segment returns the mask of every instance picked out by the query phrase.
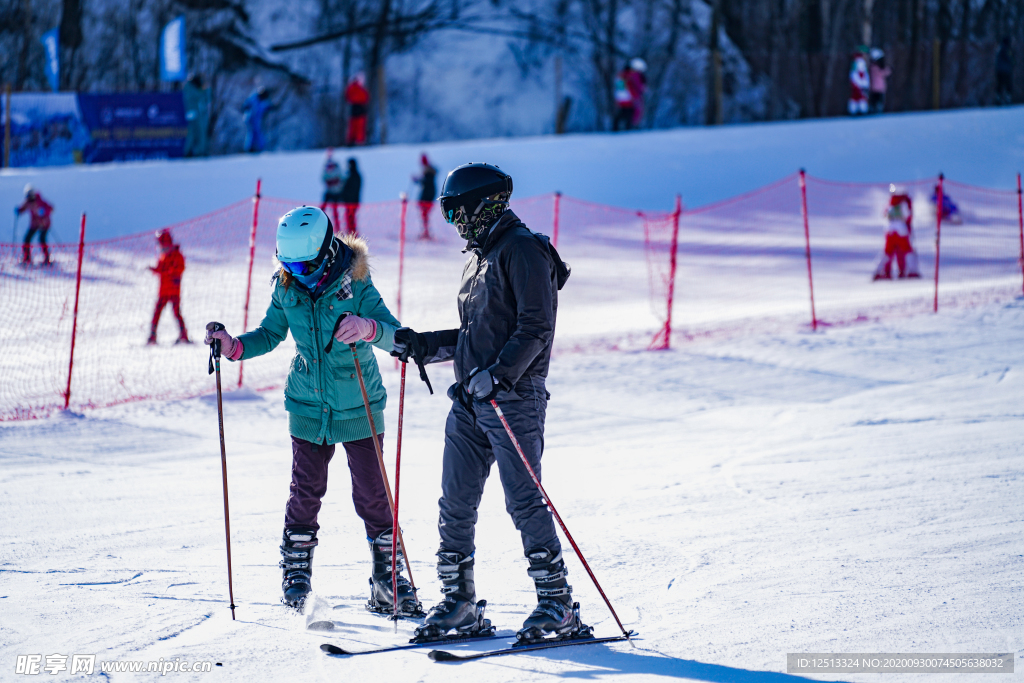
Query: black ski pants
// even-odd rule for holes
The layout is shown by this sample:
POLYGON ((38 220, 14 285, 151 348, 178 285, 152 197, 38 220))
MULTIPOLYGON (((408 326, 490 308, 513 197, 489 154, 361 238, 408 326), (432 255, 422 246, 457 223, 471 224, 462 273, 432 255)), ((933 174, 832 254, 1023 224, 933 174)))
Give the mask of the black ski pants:
MULTIPOLYGON (((497 463, 499 475, 504 491, 506 508, 522 538, 524 550, 543 547, 557 554, 561 547, 555 529, 553 518, 491 404, 471 401, 459 390, 462 400, 456 395, 446 423, 442 478, 442 496, 439 502, 439 530, 442 550, 470 554, 475 550, 475 525, 478 519, 478 508, 492 464, 497 463)), ((511 400, 498 399, 498 403, 535 473, 540 478, 547 396, 542 378, 523 378, 516 386, 511 400)))

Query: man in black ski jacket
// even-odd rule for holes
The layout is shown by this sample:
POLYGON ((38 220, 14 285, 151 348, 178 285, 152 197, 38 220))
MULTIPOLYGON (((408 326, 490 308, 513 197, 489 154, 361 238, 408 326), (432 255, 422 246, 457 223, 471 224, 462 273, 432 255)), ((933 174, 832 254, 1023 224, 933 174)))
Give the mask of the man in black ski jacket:
POLYGON ((546 236, 531 232, 508 207, 513 179, 495 166, 468 163, 453 170, 446 179, 440 200, 443 214, 467 242, 467 259, 458 298, 460 329, 418 333, 403 327, 396 332, 394 355, 405 361, 411 356, 422 364, 454 359, 456 383, 447 392, 454 403, 446 423, 439 524, 440 542, 438 572, 445 600, 432 608, 416 636, 436 639, 450 632, 475 633, 485 629, 482 604, 477 604, 473 574, 477 510, 492 463, 497 463, 506 499, 506 508, 520 533, 538 596, 538 604, 521 629, 521 639, 530 640, 554 633, 570 634, 582 628, 572 606, 572 596, 552 516, 490 402, 498 402, 529 463, 539 477, 548 393, 545 387, 555 327, 558 292, 570 274, 546 236))

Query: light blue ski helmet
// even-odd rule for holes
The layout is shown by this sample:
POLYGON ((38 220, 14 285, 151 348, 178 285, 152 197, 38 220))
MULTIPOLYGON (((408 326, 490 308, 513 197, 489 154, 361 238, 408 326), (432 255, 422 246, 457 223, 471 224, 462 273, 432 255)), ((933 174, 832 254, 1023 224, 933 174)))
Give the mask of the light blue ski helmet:
POLYGON ((317 258, 331 229, 330 222, 326 213, 317 207, 299 206, 287 212, 279 219, 276 236, 277 259, 282 262, 292 262, 311 261, 317 258))

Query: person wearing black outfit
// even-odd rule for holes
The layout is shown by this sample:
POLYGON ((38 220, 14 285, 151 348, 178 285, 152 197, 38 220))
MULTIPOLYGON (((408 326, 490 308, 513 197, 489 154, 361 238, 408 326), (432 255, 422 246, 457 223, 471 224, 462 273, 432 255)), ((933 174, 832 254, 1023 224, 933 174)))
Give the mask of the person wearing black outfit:
POLYGON ((1004 37, 1001 42, 997 53, 995 66, 996 84, 995 94, 997 105, 1010 105, 1012 100, 1012 81, 1013 61, 1010 37, 1004 37))
POLYGON ((356 215, 360 204, 361 188, 361 178, 355 157, 347 159, 348 171, 340 193, 340 200, 345 208, 346 233, 350 235, 357 235, 356 215))
POLYGON ((478 507, 491 466, 497 463, 508 510, 521 537, 539 602, 520 632, 526 640, 580 628, 552 515, 489 401, 498 402, 532 468, 540 474, 548 393, 545 386, 554 334, 558 293, 570 274, 547 237, 530 231, 509 208, 513 179, 495 166, 477 163, 459 166, 446 177, 440 200, 444 217, 467 242, 468 257, 458 298, 460 328, 422 333, 404 327, 396 331, 393 355, 404 361, 411 357, 423 364, 453 359, 456 383, 447 390, 453 404, 446 423, 439 525, 440 541, 438 573, 445 599, 431 610, 416 636, 430 638, 452 632, 471 633, 484 629, 482 609, 477 605, 474 577, 474 535, 478 507))

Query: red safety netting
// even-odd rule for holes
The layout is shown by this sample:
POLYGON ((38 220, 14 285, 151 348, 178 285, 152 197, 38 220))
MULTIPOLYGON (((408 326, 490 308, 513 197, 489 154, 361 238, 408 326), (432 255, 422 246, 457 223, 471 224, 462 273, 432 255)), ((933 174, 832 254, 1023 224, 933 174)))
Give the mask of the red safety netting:
MULTIPOLYGON (((933 310, 938 307, 990 300, 1019 292, 1021 284, 1019 257, 1017 192, 996 191, 945 181, 945 192, 956 208, 942 221, 938 286, 936 291, 936 217, 934 197, 938 179, 875 184, 831 182, 807 177, 807 196, 816 306, 819 323, 836 324, 933 310), (889 260, 885 253, 888 220, 885 216, 892 189, 910 196, 913 210, 911 241, 921 276, 900 278, 897 259, 891 259, 891 279, 873 280, 879 262, 889 260)), ((912 274, 912 257, 908 257, 906 275, 912 274)))
MULTIPOLYGON (((889 185, 836 183, 806 177, 806 234, 800 176, 795 174, 757 191, 691 211, 638 212, 551 194, 513 201, 512 208, 531 229, 550 235, 573 274, 560 296, 555 350, 666 348, 673 341, 812 325, 808 238, 817 324, 836 324, 933 309, 935 294, 935 209, 930 199, 935 181, 899 183, 914 202, 913 238, 922 278, 873 282, 871 277, 884 246, 889 185)), ((176 399, 213 392, 213 378, 206 373, 208 349, 200 343, 206 321, 219 320, 234 334, 257 327, 270 301, 277 219, 302 201, 266 198, 243 201, 168 228, 187 259, 181 286, 181 310, 194 344, 174 344, 180 333, 170 306, 162 314, 155 346, 147 344, 160 279, 150 271, 160 252, 153 232, 84 244, 81 281, 73 371, 67 398, 79 245, 52 245, 50 267, 23 267, 21 245, 0 246, 0 421, 44 416, 66 406, 74 410, 148 398, 176 399), (254 213, 259 217, 250 250, 254 213)), ((424 215, 416 201, 405 205, 405 244, 401 244, 403 203, 396 201, 360 205, 353 216, 358 233, 370 244, 372 280, 402 323, 418 329, 444 329, 458 326, 456 298, 465 260, 464 243, 443 221, 434 205, 424 215)), ((957 206, 941 225, 938 306, 988 301, 1021 293, 1020 213, 1017 192, 995 191, 945 181, 944 190, 957 206)), ((290 338, 276 352, 242 363, 222 362, 225 388, 266 389, 282 385, 295 350, 290 338)), ((347 227, 346 208, 340 205, 335 222, 339 234, 347 227)))
POLYGON ((673 325, 676 338, 691 339, 754 328, 767 329, 780 324, 791 326, 798 320, 809 320, 808 278, 798 176, 794 174, 761 189, 721 202, 681 213, 673 325))

